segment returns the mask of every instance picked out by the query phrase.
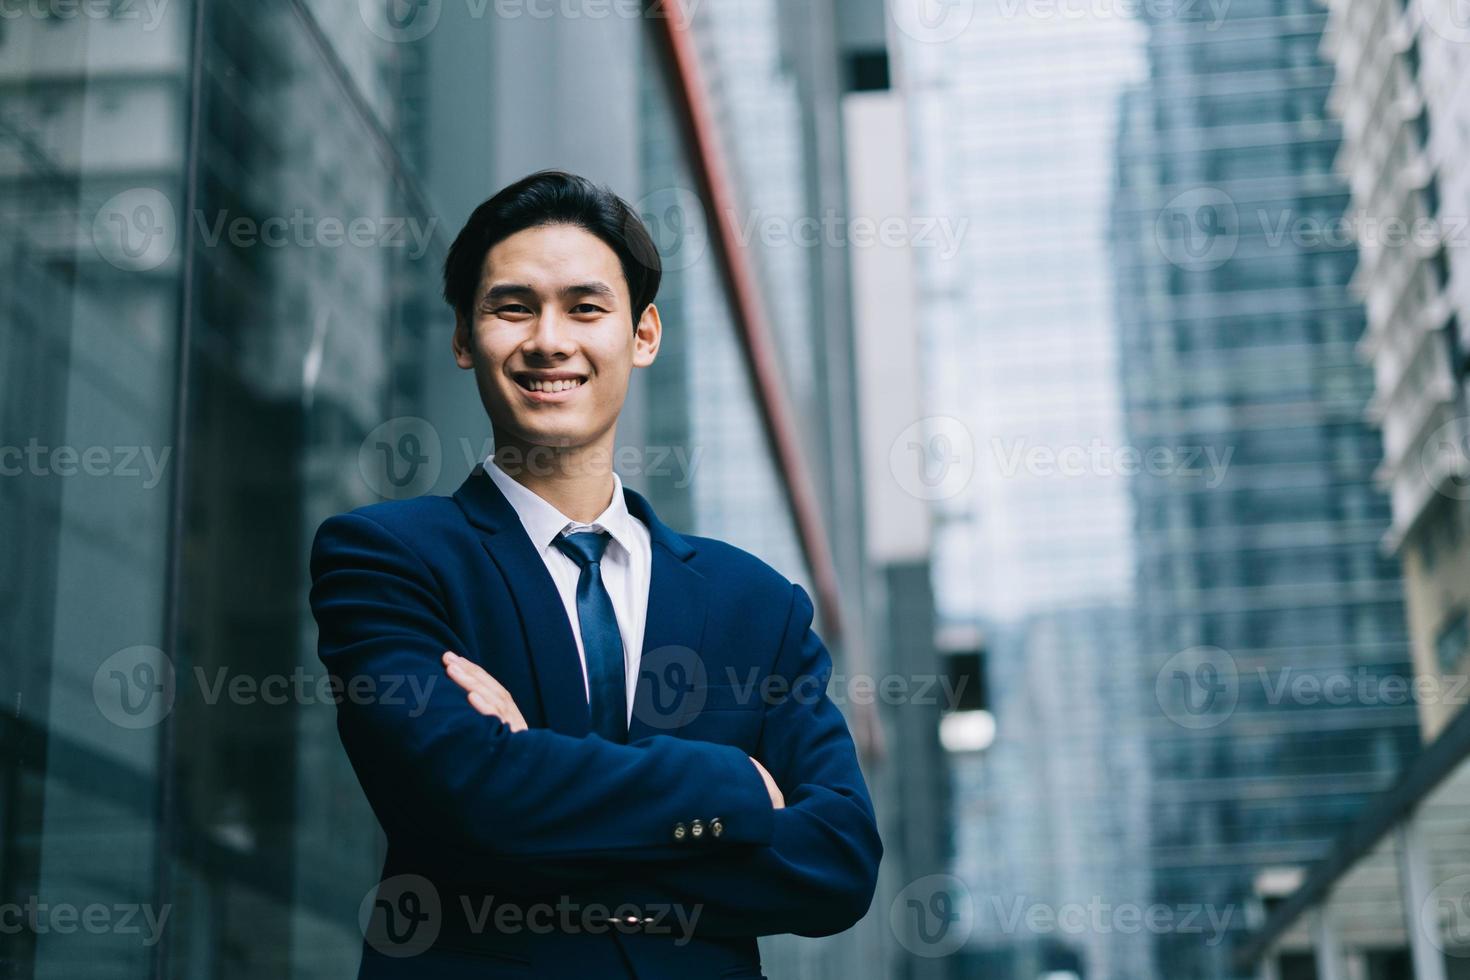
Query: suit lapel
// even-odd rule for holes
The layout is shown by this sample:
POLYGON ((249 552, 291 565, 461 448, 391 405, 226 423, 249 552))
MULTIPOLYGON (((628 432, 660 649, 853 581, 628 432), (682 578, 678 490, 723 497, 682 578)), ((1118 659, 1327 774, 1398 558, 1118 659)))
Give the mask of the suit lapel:
POLYGON ((481 464, 476 467, 454 495, 470 523, 478 529, 482 545, 496 564, 510 592, 519 618, 529 671, 537 690, 545 726, 572 736, 586 735, 591 725, 580 662, 569 620, 550 574, 515 511, 481 464))
POLYGON ((693 699, 687 696, 690 678, 702 680, 705 674, 700 658, 707 611, 707 580, 688 563, 695 551, 689 541, 662 523, 641 495, 625 486, 624 493, 630 512, 649 526, 651 539, 651 577, 639 671, 628 735, 629 742, 679 726, 693 699))
MULTIPOLYGON (((519 617, 530 674, 536 686, 546 727, 572 736, 587 735, 591 725, 581 668, 571 624, 548 570, 508 500, 479 463, 453 495, 506 582, 519 617)), ((707 609, 706 580, 687 563, 695 547, 657 518, 645 497, 624 486, 624 496, 630 512, 649 527, 651 542, 651 578, 640 668, 628 741, 670 729, 681 719, 670 714, 663 685, 685 677, 704 676, 698 662, 707 609)))

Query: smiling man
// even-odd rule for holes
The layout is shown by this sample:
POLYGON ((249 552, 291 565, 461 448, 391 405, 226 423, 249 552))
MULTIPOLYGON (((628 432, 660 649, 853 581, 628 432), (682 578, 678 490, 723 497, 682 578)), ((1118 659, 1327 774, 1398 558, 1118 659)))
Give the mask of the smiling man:
POLYGON ((319 655, 344 692, 337 709, 342 742, 389 843, 380 886, 365 906, 361 977, 760 977, 757 935, 825 936, 850 928, 870 907, 882 851, 869 794, 843 717, 825 693, 832 660, 815 631, 809 595, 757 558, 723 541, 674 532, 611 468, 616 427, 634 369, 654 363, 663 330, 654 300, 662 273, 655 247, 636 213, 614 193, 565 172, 544 170, 505 188, 475 210, 448 252, 444 296, 455 312, 454 358, 475 377, 496 447, 453 494, 374 504, 324 521, 313 546, 311 605, 320 630, 319 655))

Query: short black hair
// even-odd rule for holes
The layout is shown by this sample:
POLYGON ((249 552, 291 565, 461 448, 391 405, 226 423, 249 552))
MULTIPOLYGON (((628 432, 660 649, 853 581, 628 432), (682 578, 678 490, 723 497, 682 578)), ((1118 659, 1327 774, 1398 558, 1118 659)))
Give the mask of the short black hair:
POLYGON ((560 224, 579 226, 608 244, 620 261, 632 303, 631 317, 635 328, 643 312, 655 297, 661 280, 662 264, 651 235, 636 211, 609 188, 563 170, 549 169, 535 172, 506 187, 476 207, 448 250, 443 269, 443 295, 446 302, 468 322, 485 256, 494 245, 516 233, 529 228, 560 224))

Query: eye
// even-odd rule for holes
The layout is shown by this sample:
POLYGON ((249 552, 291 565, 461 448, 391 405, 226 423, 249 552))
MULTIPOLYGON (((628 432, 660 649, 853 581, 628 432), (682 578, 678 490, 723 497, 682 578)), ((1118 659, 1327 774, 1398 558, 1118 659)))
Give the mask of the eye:
POLYGON ((508 313, 530 313, 529 308, 522 304, 516 303, 511 304, 507 304, 494 308, 491 312, 497 315, 502 315, 508 313))
POLYGON ((597 314, 607 312, 603 308, 599 307, 592 303, 588 302, 584 302, 573 307, 571 312, 576 313, 580 312, 585 313, 597 314))

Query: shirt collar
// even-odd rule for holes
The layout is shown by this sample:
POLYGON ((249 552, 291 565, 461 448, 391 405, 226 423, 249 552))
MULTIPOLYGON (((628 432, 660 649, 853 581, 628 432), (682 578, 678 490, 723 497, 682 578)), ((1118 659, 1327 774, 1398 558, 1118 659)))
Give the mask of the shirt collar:
POLYGON ((636 520, 628 510, 620 477, 613 471, 614 489, 609 506, 590 524, 583 524, 568 517, 547 501, 506 473, 494 459, 493 453, 484 460, 484 468, 516 512, 533 544, 540 550, 547 549, 564 530, 606 530, 627 553, 632 554, 633 536, 631 521, 636 520))

